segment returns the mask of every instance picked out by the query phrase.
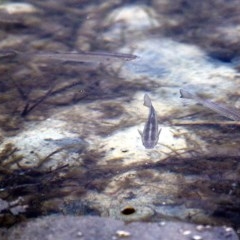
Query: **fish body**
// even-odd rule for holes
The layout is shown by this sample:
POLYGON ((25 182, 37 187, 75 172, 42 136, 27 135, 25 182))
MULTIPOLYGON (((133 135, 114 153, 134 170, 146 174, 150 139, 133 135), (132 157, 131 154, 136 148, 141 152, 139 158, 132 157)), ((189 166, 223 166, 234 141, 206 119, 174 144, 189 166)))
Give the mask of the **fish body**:
POLYGON ((142 141, 143 144, 146 149, 150 149, 154 148, 157 143, 159 139, 159 135, 161 131, 162 130, 158 128, 158 124, 156 112, 153 106, 152 105, 150 97, 146 94, 144 96, 144 106, 145 106, 149 108, 149 115, 146 123, 144 127, 143 132, 139 131, 140 135, 141 135, 142 141))
POLYGON ((136 59, 137 57, 136 55, 120 53, 99 52, 82 52, 78 53, 38 53, 32 54, 40 60, 46 61, 47 60, 57 60, 65 62, 68 61, 77 62, 94 63, 112 63, 118 61, 128 61, 136 59))
POLYGON ((182 89, 180 89, 180 98, 191 99, 195 100, 196 101, 206 107, 228 118, 236 121, 240 121, 240 111, 239 111, 236 109, 228 107, 228 106, 216 103, 200 97, 186 90, 182 89))

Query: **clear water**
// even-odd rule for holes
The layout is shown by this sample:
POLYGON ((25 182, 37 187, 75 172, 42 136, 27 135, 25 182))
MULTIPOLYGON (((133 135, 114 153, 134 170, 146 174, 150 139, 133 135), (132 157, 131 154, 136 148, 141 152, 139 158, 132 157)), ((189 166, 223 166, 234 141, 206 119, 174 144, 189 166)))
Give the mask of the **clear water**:
POLYGON ((0 73, 0 139, 1 143, 0 162, 0 197, 2 204, 1 224, 9 226, 26 218, 59 213, 75 215, 91 215, 108 216, 129 221, 143 220, 154 221, 165 219, 216 225, 229 225, 239 230, 239 144, 240 138, 238 122, 231 121, 191 101, 182 101, 179 97, 179 88, 187 88, 203 95, 203 97, 235 107, 239 107, 239 82, 238 65, 230 63, 238 56, 236 22, 238 22, 239 7, 236 0, 230 3, 193 1, 161 3, 157 1, 93 1, 60 0, 57 4, 53 1, 26 1, 26 5, 13 8, 13 3, 5 2, 0 13, 0 73), (115 52, 134 54, 138 56, 136 60, 104 63, 82 63, 53 60, 39 61, 35 54, 41 52, 74 52, 72 51, 115 52), (157 147, 147 150, 143 147, 138 130, 142 130, 148 116, 148 108, 142 105, 145 92, 149 94, 158 116, 159 124, 162 129, 157 147), (10 54, 13 49, 22 53, 20 58, 10 54), (3 55, 7 51, 11 51, 8 55, 3 55))

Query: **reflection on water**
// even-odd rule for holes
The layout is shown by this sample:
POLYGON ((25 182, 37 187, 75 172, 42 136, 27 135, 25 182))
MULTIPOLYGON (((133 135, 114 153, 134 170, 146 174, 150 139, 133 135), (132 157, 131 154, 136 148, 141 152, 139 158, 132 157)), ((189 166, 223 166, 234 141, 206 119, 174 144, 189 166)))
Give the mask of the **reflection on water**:
POLYGON ((203 224, 230 225, 239 228, 239 155, 239 123, 227 119, 204 108, 193 104, 184 106, 180 99, 179 89, 188 86, 214 100, 239 108, 238 69, 229 62, 238 55, 239 48, 235 48, 238 37, 236 30, 232 24, 239 21, 237 16, 240 10, 236 0, 227 5, 223 0, 210 15, 208 2, 179 1, 173 4, 156 1, 143 1, 139 3, 128 1, 90 1, 60 0, 57 4, 53 1, 28 1, 19 5, 7 2, 0 5, 0 76, 0 149, 0 221, 2 225, 9 226, 26 218, 57 213, 77 215, 90 215, 109 216, 127 221, 145 220, 150 221, 159 221, 163 219, 178 220, 203 224), (148 113, 142 103, 145 92, 151 96, 162 130, 158 144, 154 149, 146 150, 142 145, 138 130, 142 128, 148 113), (223 17, 230 17, 230 9, 234 11, 226 24, 223 17), (75 61, 76 51, 81 58, 75 61))

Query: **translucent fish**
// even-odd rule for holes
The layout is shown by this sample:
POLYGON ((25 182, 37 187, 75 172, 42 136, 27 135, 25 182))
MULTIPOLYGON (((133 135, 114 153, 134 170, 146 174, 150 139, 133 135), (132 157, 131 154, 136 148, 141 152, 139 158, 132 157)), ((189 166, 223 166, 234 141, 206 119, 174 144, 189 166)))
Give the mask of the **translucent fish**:
POLYGON ((144 96, 144 106, 148 107, 150 109, 148 119, 144 127, 143 132, 139 131, 140 136, 141 134, 142 142, 143 144, 146 149, 150 149, 154 148, 157 143, 159 139, 159 135, 161 131, 161 128, 159 131, 158 126, 158 122, 156 112, 153 106, 152 105, 150 97, 146 94, 144 96))
POLYGON ((182 89, 180 89, 180 98, 191 99, 192 99, 196 101, 206 107, 220 114, 221 115, 233 120, 238 121, 240 121, 240 111, 236 110, 238 109, 231 108, 225 105, 219 104, 200 97, 186 90, 182 89))
POLYGON ((35 53, 32 55, 40 60, 57 60, 67 62, 65 61, 80 62, 85 62, 90 63, 88 62, 105 63, 109 63, 117 61, 128 61, 136 59, 138 57, 135 55, 119 53, 96 52, 95 52, 83 52, 79 53, 35 53))

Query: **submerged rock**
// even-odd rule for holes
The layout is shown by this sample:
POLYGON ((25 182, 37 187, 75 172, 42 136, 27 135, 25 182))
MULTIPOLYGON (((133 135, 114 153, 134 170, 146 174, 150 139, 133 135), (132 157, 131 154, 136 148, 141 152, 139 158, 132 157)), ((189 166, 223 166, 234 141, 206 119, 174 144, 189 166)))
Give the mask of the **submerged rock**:
POLYGON ((154 214, 153 206, 150 206, 145 203, 138 201, 125 201, 125 202, 121 204, 117 203, 111 205, 111 207, 108 212, 109 212, 109 216, 113 217, 113 218, 125 221, 129 221, 130 222, 132 221, 149 220, 154 214))
POLYGON ((56 216, 48 216, 50 217, 45 217, 19 225, 10 229, 4 240, 52 240, 58 239, 59 240, 64 240, 68 239, 75 240, 81 239, 94 240, 98 239, 105 240, 115 239, 144 240, 165 240, 169 239, 174 240, 233 240, 239 240, 233 229, 228 227, 205 227, 200 225, 196 225, 178 222, 142 223, 138 222, 127 224, 121 221, 108 218, 92 217, 84 217, 56 216))

